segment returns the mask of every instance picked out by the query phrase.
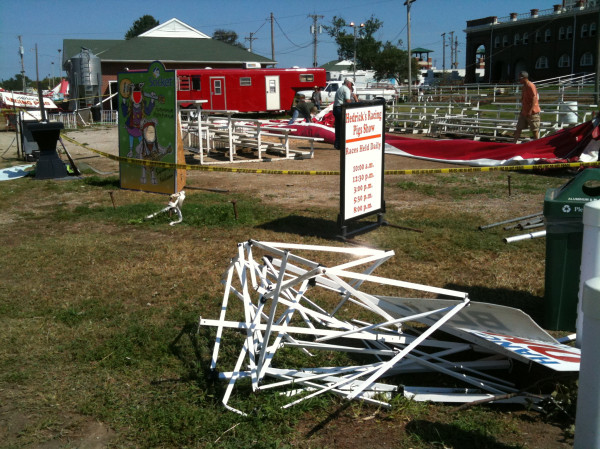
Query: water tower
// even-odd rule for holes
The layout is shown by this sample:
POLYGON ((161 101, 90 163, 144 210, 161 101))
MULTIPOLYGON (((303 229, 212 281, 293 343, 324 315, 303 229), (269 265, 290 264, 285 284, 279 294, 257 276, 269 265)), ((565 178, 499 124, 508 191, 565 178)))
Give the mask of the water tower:
POLYGON ((69 110, 73 111, 82 109, 101 110, 101 89, 102 83, 101 60, 88 49, 82 47, 81 52, 71 58, 69 70, 70 99, 69 110))

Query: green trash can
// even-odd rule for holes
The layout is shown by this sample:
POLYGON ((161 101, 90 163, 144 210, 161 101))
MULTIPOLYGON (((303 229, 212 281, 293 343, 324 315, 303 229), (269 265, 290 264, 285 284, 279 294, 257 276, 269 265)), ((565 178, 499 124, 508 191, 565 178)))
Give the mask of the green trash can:
POLYGON ((545 305, 545 329, 554 330, 575 331, 576 324, 582 248, 583 232, 582 220, 584 207, 587 202, 600 199, 600 169, 590 168, 584 170, 560 188, 547 190, 544 205, 544 214, 546 225, 545 305))

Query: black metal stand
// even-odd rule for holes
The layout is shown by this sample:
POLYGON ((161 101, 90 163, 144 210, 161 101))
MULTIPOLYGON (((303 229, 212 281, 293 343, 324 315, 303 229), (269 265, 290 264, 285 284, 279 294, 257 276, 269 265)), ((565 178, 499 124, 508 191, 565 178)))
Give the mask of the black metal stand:
POLYGON ((347 226, 343 225, 339 227, 342 234, 337 237, 343 240, 347 240, 353 238, 354 236, 362 234, 379 227, 389 225, 383 218, 385 213, 377 213, 377 222, 373 223, 366 224, 366 225, 360 228, 350 231, 347 230, 347 226))
POLYGON ((64 125, 59 122, 53 122, 49 123, 32 123, 27 125, 40 150, 40 155, 36 167, 36 172, 35 179, 49 179, 64 178, 69 176, 65 163, 59 158, 56 148, 60 136, 60 132, 64 125))

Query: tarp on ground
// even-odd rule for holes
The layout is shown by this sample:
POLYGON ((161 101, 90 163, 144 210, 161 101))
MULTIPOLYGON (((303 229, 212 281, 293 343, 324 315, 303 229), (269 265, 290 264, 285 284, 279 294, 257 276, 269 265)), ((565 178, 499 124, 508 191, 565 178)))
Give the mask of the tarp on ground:
MULTIPOLYGON (((473 166, 521 165, 541 163, 586 162, 598 160, 598 150, 600 146, 597 134, 592 132, 599 122, 595 119, 570 128, 560 130, 546 137, 519 144, 496 142, 486 142, 463 139, 418 139, 390 134, 386 134, 386 153, 428 160, 473 166)), ((325 142, 333 144, 335 139, 334 121, 331 113, 325 113, 321 120, 314 123, 298 123, 280 126, 294 130, 295 135, 323 138, 325 142)))

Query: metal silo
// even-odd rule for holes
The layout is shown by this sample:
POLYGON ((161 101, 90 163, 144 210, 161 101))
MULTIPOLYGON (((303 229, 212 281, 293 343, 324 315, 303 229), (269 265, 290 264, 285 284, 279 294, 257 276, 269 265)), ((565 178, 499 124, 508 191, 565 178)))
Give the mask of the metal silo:
POLYGON ((98 111, 101 109, 101 89, 102 83, 101 60, 88 49, 82 47, 81 52, 71 58, 69 74, 70 94, 70 110, 93 109, 95 106, 98 111))

